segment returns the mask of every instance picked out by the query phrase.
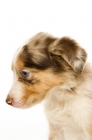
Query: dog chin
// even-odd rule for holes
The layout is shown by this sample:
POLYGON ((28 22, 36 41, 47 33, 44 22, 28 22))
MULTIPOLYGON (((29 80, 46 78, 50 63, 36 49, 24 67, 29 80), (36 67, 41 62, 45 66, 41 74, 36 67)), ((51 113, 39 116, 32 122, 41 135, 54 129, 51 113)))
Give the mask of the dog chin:
POLYGON ((16 103, 11 106, 16 108, 23 109, 27 109, 33 106, 34 105, 26 106, 28 105, 23 105, 16 103))

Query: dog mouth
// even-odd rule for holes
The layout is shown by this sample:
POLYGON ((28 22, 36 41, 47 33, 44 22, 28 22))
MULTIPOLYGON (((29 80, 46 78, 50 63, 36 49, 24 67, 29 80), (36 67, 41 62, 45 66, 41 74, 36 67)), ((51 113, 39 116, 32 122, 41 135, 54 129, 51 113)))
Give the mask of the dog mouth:
POLYGON ((22 99, 18 99, 18 100, 13 97, 8 95, 6 99, 6 103, 11 106, 16 108, 25 109, 31 107, 35 105, 34 101, 35 100, 31 98, 31 99, 30 103, 29 100, 25 99, 26 100, 22 99))
POLYGON ((7 97, 6 99, 6 103, 11 106, 18 108, 22 108, 23 106, 24 105, 20 104, 20 100, 18 101, 17 101, 12 97, 7 97))

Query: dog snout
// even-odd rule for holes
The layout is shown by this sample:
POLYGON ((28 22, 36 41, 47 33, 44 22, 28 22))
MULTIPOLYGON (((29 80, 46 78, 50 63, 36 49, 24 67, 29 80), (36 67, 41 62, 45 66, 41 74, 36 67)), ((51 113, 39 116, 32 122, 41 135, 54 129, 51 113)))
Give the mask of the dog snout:
POLYGON ((6 102, 8 105, 13 105, 14 103, 14 99, 10 97, 7 97, 6 102))

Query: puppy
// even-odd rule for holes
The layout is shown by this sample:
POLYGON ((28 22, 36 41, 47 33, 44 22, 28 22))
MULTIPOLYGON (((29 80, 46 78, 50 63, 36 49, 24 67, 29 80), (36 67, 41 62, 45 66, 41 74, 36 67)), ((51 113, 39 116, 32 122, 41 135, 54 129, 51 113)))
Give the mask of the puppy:
POLYGON ((13 84, 7 97, 6 102, 14 107, 21 108, 27 108, 39 103, 43 100, 45 101, 45 110, 49 124, 50 132, 49 136, 49 140, 92 140, 92 67, 88 64, 86 62, 87 55, 84 49, 79 46, 73 39, 67 37, 59 38, 54 37, 46 33, 39 33, 30 39, 21 47, 17 51, 14 56, 12 63, 12 69, 14 73, 14 77, 13 84))

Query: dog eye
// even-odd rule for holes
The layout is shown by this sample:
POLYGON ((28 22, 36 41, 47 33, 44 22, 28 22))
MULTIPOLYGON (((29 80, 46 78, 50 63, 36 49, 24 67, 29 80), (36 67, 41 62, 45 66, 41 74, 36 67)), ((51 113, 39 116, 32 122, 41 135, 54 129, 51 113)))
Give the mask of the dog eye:
POLYGON ((26 71, 22 70, 24 71, 21 71, 21 75, 23 78, 27 78, 29 76, 30 72, 26 71))

